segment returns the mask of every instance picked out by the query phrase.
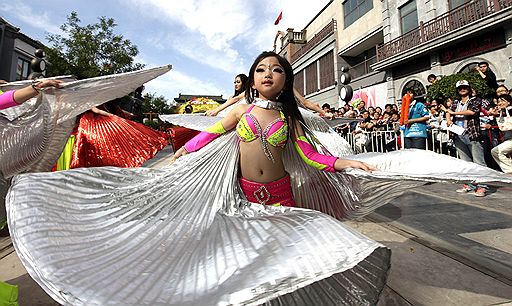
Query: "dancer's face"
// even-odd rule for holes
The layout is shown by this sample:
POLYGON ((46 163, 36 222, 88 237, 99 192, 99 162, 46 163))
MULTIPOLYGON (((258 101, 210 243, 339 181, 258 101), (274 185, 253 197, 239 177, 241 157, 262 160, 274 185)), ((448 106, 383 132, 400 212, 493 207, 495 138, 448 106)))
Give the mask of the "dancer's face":
POLYGON ((236 77, 234 81, 234 85, 235 91, 240 91, 242 88, 242 82, 240 78, 241 77, 236 77))
POLYGON ((284 87, 286 79, 285 69, 283 68, 276 57, 271 56, 263 59, 257 65, 254 74, 254 83, 253 88, 257 90, 260 98, 267 100, 276 100, 276 97, 280 94, 284 87))

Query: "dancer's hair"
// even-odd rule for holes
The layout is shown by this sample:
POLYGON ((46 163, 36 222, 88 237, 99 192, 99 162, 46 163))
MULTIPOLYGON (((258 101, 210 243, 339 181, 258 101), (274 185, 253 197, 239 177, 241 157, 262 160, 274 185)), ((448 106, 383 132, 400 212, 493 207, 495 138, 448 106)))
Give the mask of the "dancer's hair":
POLYGON ((293 91, 294 78, 293 69, 289 62, 283 57, 272 51, 264 51, 255 60, 250 69, 247 84, 247 88, 245 92, 245 96, 248 103, 252 104, 255 98, 259 96, 259 94, 256 90, 251 88, 254 84, 254 76, 257 65, 264 59, 270 57, 275 57, 283 68, 285 73, 285 84, 280 94, 277 98, 277 102, 283 103, 283 112, 286 118, 291 120, 290 125, 291 123, 290 129, 291 133, 295 132, 295 125, 297 120, 304 124, 304 120, 298 108, 293 91))
POLYGON ((248 78, 247 75, 243 74, 238 74, 235 78, 236 81, 236 78, 240 78, 240 79, 242 86, 240 90, 235 90, 233 97, 237 96, 243 92, 245 92, 246 91, 248 78))

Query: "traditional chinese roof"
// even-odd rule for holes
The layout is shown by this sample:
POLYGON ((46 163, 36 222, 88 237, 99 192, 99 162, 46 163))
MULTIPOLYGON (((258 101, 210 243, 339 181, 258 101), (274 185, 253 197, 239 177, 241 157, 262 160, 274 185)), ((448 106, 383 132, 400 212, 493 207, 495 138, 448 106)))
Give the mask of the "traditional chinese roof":
POLYGON ((221 103, 223 103, 227 100, 223 98, 221 94, 220 96, 217 95, 188 95, 182 94, 180 93, 178 97, 173 99, 178 103, 184 103, 187 101, 192 100, 198 98, 202 98, 200 97, 211 99, 216 102, 221 103))

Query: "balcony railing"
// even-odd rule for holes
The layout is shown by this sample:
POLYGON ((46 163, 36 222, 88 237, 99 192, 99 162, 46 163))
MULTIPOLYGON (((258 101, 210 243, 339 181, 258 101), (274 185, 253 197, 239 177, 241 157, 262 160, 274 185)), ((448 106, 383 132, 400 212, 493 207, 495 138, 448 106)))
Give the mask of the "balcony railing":
POLYGON ((291 40, 294 41, 303 41, 305 40, 305 36, 303 32, 297 32, 293 31, 295 32, 289 32, 288 35, 291 35, 291 40))
POLYGON ((424 23, 420 21, 420 26, 392 40, 377 47, 377 61, 379 62, 395 55, 406 51, 450 32, 464 27, 475 22, 483 19, 490 15, 512 6, 512 0, 473 0, 424 23))
POLYGON ((292 64, 294 62, 309 51, 314 47, 320 42, 334 32, 336 27, 336 22, 333 18, 329 24, 328 24, 321 30, 311 39, 304 45, 294 53, 291 56, 291 60, 292 64))
POLYGON ((299 32, 295 32, 295 31, 290 30, 281 38, 283 46, 290 42, 293 43, 305 43, 305 34, 303 31, 299 32))
POLYGON ((350 72, 352 79, 356 79, 357 78, 368 74, 374 71, 370 66, 377 62, 376 61, 377 57, 373 56, 374 57, 369 58, 358 64, 353 66, 350 68, 350 72))

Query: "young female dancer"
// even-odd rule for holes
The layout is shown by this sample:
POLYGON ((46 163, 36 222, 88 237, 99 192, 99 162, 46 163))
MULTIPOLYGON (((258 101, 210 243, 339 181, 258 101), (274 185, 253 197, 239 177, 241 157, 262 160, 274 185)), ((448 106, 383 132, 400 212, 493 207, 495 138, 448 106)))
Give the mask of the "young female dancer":
POLYGON ((235 77, 234 84, 234 92, 233 96, 229 97, 227 101, 221 105, 214 109, 206 112, 206 116, 217 116, 217 114, 232 105, 240 101, 244 98, 248 77, 244 74, 240 74, 235 77))
POLYGON ((225 121, 221 121, 185 147, 193 151, 238 122, 239 142, 236 133, 228 133, 212 141, 199 152, 180 157, 173 165, 161 169, 101 167, 76 169, 47 173, 33 173, 16 176, 7 197, 11 237, 19 257, 29 273, 45 291, 61 304, 101 305, 108 304, 131 305, 288 305, 376 305, 385 282, 390 257, 389 250, 328 215, 342 219, 362 216, 428 180, 472 180, 476 172, 480 181, 507 181, 503 175, 480 166, 422 150, 353 156, 376 166, 383 171, 366 172, 357 170, 335 173, 316 170, 301 161, 301 155, 313 166, 329 171, 347 167, 372 168, 368 164, 318 155, 311 147, 302 132, 301 121, 291 95, 292 74, 288 63, 274 53, 264 53, 256 62, 250 73, 249 106, 237 106, 225 121), (286 184, 287 172, 292 183, 286 184), (417 165, 417 159, 428 161, 417 165), (267 184, 278 180, 283 184, 267 184), (278 203, 283 206, 261 205, 278 203))
POLYGON ((272 52, 263 52, 256 60, 250 70, 246 99, 250 104, 241 104, 236 107, 225 117, 213 126, 196 136, 176 152, 173 158, 175 160, 184 154, 198 150, 222 134, 236 127, 237 132, 240 139, 240 165, 241 175, 240 184, 245 195, 250 202, 257 202, 270 205, 281 204, 287 206, 294 206, 289 177, 286 173, 282 158, 285 145, 292 142, 301 158, 308 164, 321 170, 333 172, 349 168, 358 168, 367 171, 376 170, 373 166, 359 161, 347 160, 318 154, 309 142, 301 126, 304 122, 300 113, 294 96, 292 67, 285 59, 272 52))
MULTIPOLYGON (((236 103, 241 102, 245 95, 245 91, 247 86, 247 82, 248 78, 245 74, 238 74, 234 81, 235 87, 235 94, 231 97, 224 103, 214 110, 210 110, 206 112, 206 116, 217 116, 221 111, 225 110, 230 106, 236 103)), ((313 111, 317 112, 322 116, 326 115, 326 112, 320 108, 317 104, 315 104, 310 101, 303 96, 294 88, 293 92, 298 102, 302 104, 302 106, 313 111)))

